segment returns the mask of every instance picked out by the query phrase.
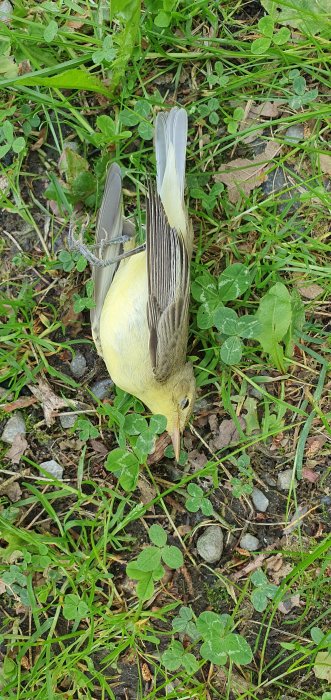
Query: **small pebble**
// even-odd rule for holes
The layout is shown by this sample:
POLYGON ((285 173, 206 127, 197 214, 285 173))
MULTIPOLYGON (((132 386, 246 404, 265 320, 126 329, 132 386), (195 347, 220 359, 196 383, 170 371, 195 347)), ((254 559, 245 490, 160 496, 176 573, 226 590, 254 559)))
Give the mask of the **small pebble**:
POLYGON ((304 140, 304 126, 300 124, 295 124, 297 125, 293 125, 288 128, 285 134, 285 141, 288 143, 299 143, 299 142, 304 140))
POLYGON ((204 534, 199 537, 196 544, 198 553, 203 560, 209 563, 215 563, 220 560, 223 550, 223 533, 220 527, 216 526, 211 526, 205 529, 204 534))
POLYGON ((75 378, 81 378, 85 373, 87 369, 87 365, 86 360, 83 354, 79 351, 78 350, 70 363, 70 368, 71 372, 75 378))
POLYGON ((77 417, 77 415, 73 413, 66 413, 68 414, 60 415, 59 417, 62 428, 67 429, 72 428, 76 421, 77 417))
POLYGON ((327 506, 331 505, 331 496, 326 495, 321 498, 321 502, 323 505, 327 505, 327 506))
POLYGON ((268 499, 262 491, 256 487, 253 488, 252 496, 252 500, 255 507, 257 511, 264 513, 267 509, 269 504, 269 500, 268 499))
POLYGON ((63 472, 64 470, 62 466, 56 461, 53 459, 41 463, 40 466, 50 475, 59 480, 62 480, 63 476, 63 472))
POLYGON ((267 474, 264 475, 264 480, 266 484, 272 488, 276 487, 277 483, 275 479, 267 474))
POLYGON ((3 431, 1 438, 2 441, 8 444, 12 444, 14 440, 18 434, 26 435, 26 429, 24 419, 21 413, 17 412, 8 420, 3 431))
POLYGON ((293 477, 293 471, 292 469, 288 469, 278 474, 277 484, 278 488, 285 491, 289 491, 292 485, 296 485, 296 481, 293 477))
POLYGON ((110 391, 113 386, 113 381, 109 378, 107 379, 101 380, 96 382, 90 387, 91 391, 99 400, 103 400, 108 394, 109 396, 110 391))
POLYGON ((0 3, 0 21, 6 23, 10 23, 13 12, 13 7, 9 0, 2 0, 0 3))
POLYGON ((248 533, 247 533, 241 538, 240 543, 240 547, 247 550, 248 551, 255 551, 259 549, 260 545, 259 540, 254 536, 248 533))

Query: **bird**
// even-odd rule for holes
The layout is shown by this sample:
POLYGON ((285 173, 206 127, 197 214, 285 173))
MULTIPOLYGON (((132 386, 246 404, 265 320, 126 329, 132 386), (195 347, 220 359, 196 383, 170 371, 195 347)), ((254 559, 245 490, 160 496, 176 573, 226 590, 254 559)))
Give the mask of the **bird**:
POLYGON ((101 262, 93 267, 95 305, 91 312, 92 334, 98 354, 103 358, 111 378, 118 387, 141 400, 153 414, 161 414, 167 418, 166 429, 171 437, 175 458, 179 459, 181 434, 192 412, 196 387, 192 363, 186 361, 189 321, 190 277, 190 263, 193 245, 193 228, 184 202, 187 135, 187 114, 186 109, 175 107, 168 111, 158 112, 155 122, 154 142, 156 161, 156 186, 148 182, 146 218, 146 246, 135 247, 135 226, 123 216, 121 170, 116 162, 109 169, 96 228, 96 256, 101 262))

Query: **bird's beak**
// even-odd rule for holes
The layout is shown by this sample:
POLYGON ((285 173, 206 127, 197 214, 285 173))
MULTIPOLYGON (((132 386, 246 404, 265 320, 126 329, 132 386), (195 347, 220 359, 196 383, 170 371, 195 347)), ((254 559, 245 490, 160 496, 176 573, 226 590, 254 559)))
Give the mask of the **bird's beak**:
POLYGON ((180 434, 179 425, 175 425, 173 432, 171 434, 171 438, 173 446, 176 461, 178 462, 179 461, 180 453, 180 434))

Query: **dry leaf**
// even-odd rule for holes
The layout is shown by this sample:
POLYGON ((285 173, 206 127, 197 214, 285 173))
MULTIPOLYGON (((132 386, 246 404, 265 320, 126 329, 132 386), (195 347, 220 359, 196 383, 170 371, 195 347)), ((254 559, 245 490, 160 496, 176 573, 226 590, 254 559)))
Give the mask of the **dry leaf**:
POLYGON ((306 445, 307 443, 307 449, 306 453, 308 457, 311 457, 316 454, 320 452, 321 449, 325 443, 327 439, 327 437, 323 435, 316 435, 309 438, 308 439, 306 445))
POLYGON ((319 285, 314 283, 309 285, 305 286, 298 285, 297 288, 301 296, 308 299, 312 300, 319 296, 320 294, 324 292, 324 289, 319 285))
POLYGON ((270 162, 281 149, 281 145, 273 141, 269 141, 263 153, 258 155, 254 159, 240 158, 236 159, 224 166, 224 171, 215 175, 215 181, 220 181, 227 185, 229 199, 232 203, 236 203, 242 195, 248 195, 250 191, 259 186, 263 183, 267 176, 267 168, 270 162))
POLYGON ((28 442, 27 442, 23 433, 17 433, 14 438, 12 444, 10 448, 6 454, 6 458, 10 460, 13 465, 19 464, 21 458, 25 452, 28 447, 28 442))
POLYGON ((326 680, 329 683, 331 683, 331 651, 321 651, 316 654, 315 663, 313 669, 314 673, 317 678, 326 680))
POLYGON ((282 601, 281 601, 277 608, 282 614, 287 615, 292 609, 296 607, 300 607, 300 595, 296 594, 282 601))
POLYGON ((29 385, 29 390, 33 393, 37 400, 41 402, 46 424, 49 428, 53 424, 58 410, 62 408, 70 406, 67 401, 57 396, 52 390, 49 384, 43 379, 39 379, 38 385, 29 385))
POLYGON ((282 554, 279 553, 275 555, 268 558, 265 562, 267 570, 273 582, 277 585, 292 571, 293 566, 289 563, 284 563, 282 554))
MULTIPOLYGON (((238 442, 240 438, 236 425, 232 419, 225 419, 220 423, 218 433, 212 441, 211 440, 212 446, 211 444, 212 449, 216 451, 222 449, 230 444, 234 442, 238 442)), ((245 421, 243 417, 239 417, 238 421, 242 429, 244 430, 246 425, 245 421)))
POLYGON ((302 478, 307 481, 311 483, 314 483, 319 480, 320 476, 319 474, 308 468, 303 468, 302 471, 302 478))
POLYGON ((145 505, 149 503, 155 499, 157 495, 155 488, 153 486, 146 478, 143 474, 140 474, 138 478, 138 488, 140 492, 140 498, 141 502, 145 505))
POLYGON ((319 157, 320 167, 322 172, 328 175, 331 175, 331 156, 326 154, 320 154, 319 157))
POLYGON ((164 433, 159 436, 156 440, 154 452, 148 456, 147 461, 148 467, 160 461, 164 456, 164 452, 165 448, 169 445, 170 439, 168 433, 164 433))
POLYGON ((47 132, 47 131, 46 127, 45 127, 41 129, 39 133, 39 137, 35 143, 30 147, 30 150, 33 151, 39 150, 44 143, 46 138, 47 132))
POLYGON ((142 677, 145 682, 150 682, 153 678, 153 677, 147 663, 143 663, 141 667, 142 677))
POLYGON ((13 481, 15 482, 10 483, 6 489, 6 494, 9 499, 12 503, 15 503, 20 500, 20 499, 22 495, 22 491, 17 481, 13 481))
POLYGON ((6 585, 0 578, 0 595, 3 595, 6 591, 6 585))
POLYGON ((101 441, 92 439, 89 442, 90 445, 95 452, 103 456, 109 455, 108 454, 109 450, 107 448, 101 441))
POLYGON ((246 105, 244 116, 240 124, 238 132, 238 139, 246 143, 251 143, 257 139, 257 128, 250 133, 242 136, 241 132, 254 126, 263 123, 263 118, 275 118, 279 116, 279 104, 268 101, 260 104, 256 104, 251 100, 249 100, 246 105))

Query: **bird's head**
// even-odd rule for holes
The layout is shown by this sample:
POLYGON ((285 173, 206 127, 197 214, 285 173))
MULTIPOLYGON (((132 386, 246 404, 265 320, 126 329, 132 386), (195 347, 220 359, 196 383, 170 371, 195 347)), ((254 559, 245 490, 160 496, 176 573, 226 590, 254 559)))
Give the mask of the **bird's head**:
POLYGON ((196 387, 192 364, 188 362, 183 366, 165 382, 157 386, 145 402, 154 414, 163 414, 167 419, 167 431, 171 437, 174 449, 175 456, 178 462, 180 451, 180 436, 192 412, 194 402, 196 387))

